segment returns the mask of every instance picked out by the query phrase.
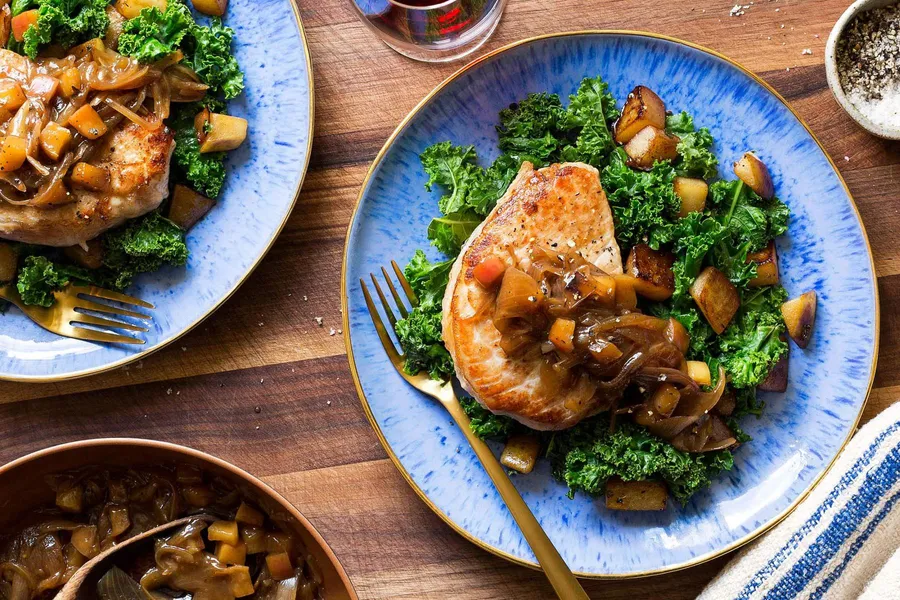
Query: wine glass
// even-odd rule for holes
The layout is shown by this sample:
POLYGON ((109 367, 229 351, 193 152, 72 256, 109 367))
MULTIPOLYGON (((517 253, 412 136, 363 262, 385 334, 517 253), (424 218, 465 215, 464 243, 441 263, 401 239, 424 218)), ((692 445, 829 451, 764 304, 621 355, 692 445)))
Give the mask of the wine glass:
POLYGON ((390 47, 401 54, 417 60, 429 62, 445 62, 458 59, 475 51, 488 40, 498 26, 507 0, 351 0, 364 22, 390 47))

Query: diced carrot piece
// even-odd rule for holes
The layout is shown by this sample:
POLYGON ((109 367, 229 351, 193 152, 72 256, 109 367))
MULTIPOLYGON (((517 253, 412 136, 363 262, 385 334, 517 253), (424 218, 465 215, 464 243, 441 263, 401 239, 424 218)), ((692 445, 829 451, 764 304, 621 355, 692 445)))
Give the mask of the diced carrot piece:
POLYGON ((31 10, 25 11, 12 18, 11 25, 13 35, 16 41, 21 42, 23 41, 25 32, 32 26, 37 24, 39 13, 39 9, 33 9, 31 10))
POLYGON ((108 189, 110 181, 108 170, 86 163, 82 162, 76 164, 71 173, 71 180, 74 185, 96 191, 104 191, 108 189))
POLYGON ((473 275, 476 281, 485 288, 490 289, 499 283, 506 269, 506 265, 500 258, 492 257, 483 260, 473 268, 473 275))
POLYGON ((242 543, 235 545, 228 544, 224 542, 219 542, 216 551, 216 557, 223 563, 234 565, 243 565, 246 560, 246 545, 242 543))
POLYGON ((286 552, 279 552, 281 553, 269 554, 266 558, 266 563, 269 571, 272 577, 277 580, 283 580, 294 576, 294 571, 289 554, 286 552))
POLYGON ((235 520, 240 523, 257 526, 263 526, 265 517, 264 514, 243 501, 236 512, 235 520))
POLYGON ((207 531, 207 536, 210 541, 218 541, 226 543, 232 546, 237 546, 239 542, 238 524, 234 521, 216 521, 210 525, 207 531))
POLYGON ((58 93, 60 82, 57 78, 47 75, 38 75, 33 78, 28 88, 27 96, 32 97, 39 98, 46 103, 50 101, 58 93))
POLYGON ((40 140, 41 148, 47 156, 56 161, 64 154, 72 140, 72 133, 69 129, 54 122, 50 121, 44 128, 40 136, 40 140))
POLYGON ((552 325, 549 332, 549 339, 554 345, 558 349, 563 352, 572 352, 574 349, 574 333, 576 325, 575 321, 569 319, 557 318, 552 325))
POLYGON ((17 110, 24 104, 27 99, 22 87, 17 81, 10 79, 0 79, 0 107, 12 112, 17 110))
POLYGON ((96 110, 88 104, 85 104, 72 115, 69 119, 68 124, 72 126, 80 133, 87 138, 92 140, 101 137, 106 133, 108 129, 106 125, 100 117, 96 110))
POLYGON ((26 159, 27 143, 25 139, 13 136, 6 136, 0 144, 0 171, 14 171, 22 167, 26 159))
POLYGON ((69 98, 80 92, 82 87, 82 80, 80 71, 76 67, 72 67, 61 73, 59 79, 60 80, 59 91, 60 95, 65 98, 69 98))

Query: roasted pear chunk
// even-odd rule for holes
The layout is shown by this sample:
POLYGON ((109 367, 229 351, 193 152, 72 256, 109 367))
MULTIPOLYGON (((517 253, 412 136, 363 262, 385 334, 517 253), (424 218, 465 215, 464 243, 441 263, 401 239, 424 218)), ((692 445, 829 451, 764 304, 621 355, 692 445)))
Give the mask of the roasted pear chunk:
POLYGON ((675 259, 674 255, 665 251, 657 251, 644 244, 638 244, 632 248, 626 262, 625 272, 634 278, 633 288, 638 294, 653 301, 662 301, 671 297, 675 290, 674 275, 672 269, 675 259))
POLYGON ((661 130, 665 130, 666 111, 664 102, 651 90, 644 86, 637 86, 627 97, 621 116, 615 125, 614 132, 616 142, 623 144, 627 143, 639 132, 650 125, 661 130))

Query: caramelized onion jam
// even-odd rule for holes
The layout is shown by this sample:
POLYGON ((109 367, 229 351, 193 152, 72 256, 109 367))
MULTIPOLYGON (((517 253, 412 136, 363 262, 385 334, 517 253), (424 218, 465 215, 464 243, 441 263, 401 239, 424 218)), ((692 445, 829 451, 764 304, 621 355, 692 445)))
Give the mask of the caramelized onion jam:
MULTIPOLYGON (((40 57, 36 60, 10 53, 6 56, 9 64, 0 68, 0 199, 11 204, 47 208, 74 201, 68 186, 79 181, 67 177, 80 162, 87 161, 119 124, 126 120, 152 131, 159 129, 170 113, 171 102, 188 102, 203 99, 208 88, 191 69, 181 63, 184 55, 178 50, 152 65, 144 65, 107 47, 102 39, 94 39, 57 56, 40 57)), ((102 178, 93 177, 83 184, 94 189, 102 178)))
POLYGON ((486 289, 495 293, 492 321, 501 336, 499 344, 508 357, 528 361, 541 360, 541 385, 548 386, 550 392, 588 383, 595 391, 596 404, 603 410, 610 410, 614 426, 616 415, 629 417, 684 452, 704 452, 730 447, 737 442, 724 421, 727 401, 716 411, 725 389, 725 373, 720 369, 716 388, 705 392, 689 375, 689 364, 685 356, 691 343, 687 331, 676 319, 662 319, 640 312, 633 276, 609 274, 584 259, 580 252, 573 250, 561 253, 542 247, 531 247, 527 265, 516 262, 514 267, 495 257, 485 259, 473 269, 473 276, 486 289))
POLYGON ((85 562, 123 541, 171 521, 197 514, 209 515, 218 520, 211 524, 198 518, 178 530, 169 531, 161 537, 115 555, 115 569, 104 565, 106 576, 83 597, 115 600, 119 598, 191 598, 195 600, 227 600, 241 597, 265 599, 286 598, 305 600, 323 599, 322 576, 315 560, 288 526, 289 515, 267 515, 228 481, 187 465, 133 469, 89 468, 48 477, 48 484, 56 495, 55 505, 37 507, 18 521, 18 531, 0 531, 0 599, 18 600, 51 599, 85 562), (139 593, 134 596, 124 593, 133 587, 139 593))

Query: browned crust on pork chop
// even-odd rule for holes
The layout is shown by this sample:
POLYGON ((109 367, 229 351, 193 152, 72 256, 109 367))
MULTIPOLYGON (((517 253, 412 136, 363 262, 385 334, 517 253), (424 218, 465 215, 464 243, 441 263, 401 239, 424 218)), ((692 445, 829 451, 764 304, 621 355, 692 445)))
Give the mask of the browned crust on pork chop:
POLYGON ((156 209, 167 196, 170 159, 174 148, 174 134, 163 126, 152 132, 127 121, 106 136, 89 161, 93 165, 106 168, 111 176, 110 191, 103 193, 74 188, 70 191, 76 200, 72 203, 48 208, 11 205, 0 200, 0 238, 27 243, 62 247, 75 245, 94 238, 109 229, 156 209))
POLYGON ((577 248, 586 259, 610 274, 622 274, 621 254, 614 233, 612 214, 596 168, 582 163, 566 163, 535 170, 530 163, 524 163, 511 186, 492 212, 473 233, 453 266, 443 302, 443 333, 445 344, 453 357, 458 378, 465 389, 492 412, 508 415, 535 429, 554 430, 570 427, 582 419, 604 409, 594 397, 595 387, 587 378, 582 378, 569 390, 550 390, 540 384, 541 360, 509 359, 499 346, 500 336, 492 321, 495 293, 487 291, 474 280, 473 268, 486 258, 498 257, 508 265, 526 269, 530 264, 529 247, 540 246, 559 249, 561 254, 577 248))

